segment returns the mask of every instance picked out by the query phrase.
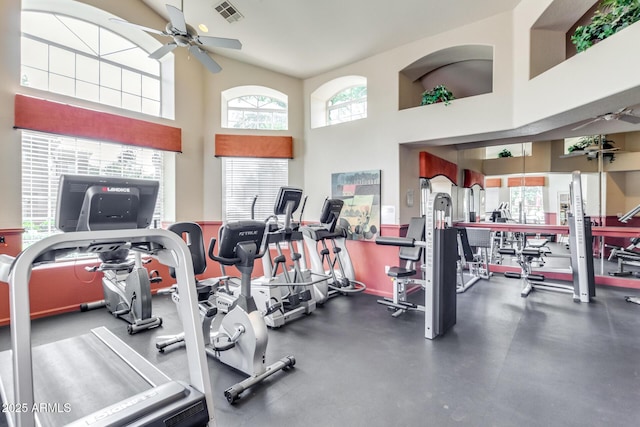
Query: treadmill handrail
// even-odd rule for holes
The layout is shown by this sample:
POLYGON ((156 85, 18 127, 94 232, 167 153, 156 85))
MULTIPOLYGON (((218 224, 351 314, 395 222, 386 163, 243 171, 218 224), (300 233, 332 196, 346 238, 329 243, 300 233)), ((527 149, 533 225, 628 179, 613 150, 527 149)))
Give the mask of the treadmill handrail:
MULTIPOLYGON (((53 250, 96 247, 98 245, 124 241, 135 243, 157 243, 161 247, 154 256, 162 263, 175 269, 176 280, 180 296, 180 308, 183 327, 191 385, 205 395, 211 425, 214 426, 214 412, 211 383, 200 325, 196 289, 192 284, 194 273, 190 252, 186 244, 177 234, 161 229, 131 229, 123 230, 87 231, 56 234, 34 243, 17 256, 9 273, 10 308, 12 359, 14 392, 13 401, 31 408, 34 402, 29 285, 29 280, 34 262, 42 255, 53 250)), ((14 421, 17 427, 36 427, 35 412, 16 412, 14 421)))

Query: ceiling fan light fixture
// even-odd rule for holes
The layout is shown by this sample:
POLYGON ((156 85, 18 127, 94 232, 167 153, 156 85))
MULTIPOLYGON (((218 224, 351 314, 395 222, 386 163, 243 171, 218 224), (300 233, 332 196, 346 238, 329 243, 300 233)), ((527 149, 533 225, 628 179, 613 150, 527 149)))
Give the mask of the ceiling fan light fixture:
POLYGON ((209 31, 207 26, 203 23, 202 23, 198 25, 198 29, 203 32, 206 33, 209 31))
POLYGON ((232 5, 230 1, 224 0, 215 6, 214 5, 214 10, 230 23, 236 22, 244 17, 238 10, 236 6, 232 5))

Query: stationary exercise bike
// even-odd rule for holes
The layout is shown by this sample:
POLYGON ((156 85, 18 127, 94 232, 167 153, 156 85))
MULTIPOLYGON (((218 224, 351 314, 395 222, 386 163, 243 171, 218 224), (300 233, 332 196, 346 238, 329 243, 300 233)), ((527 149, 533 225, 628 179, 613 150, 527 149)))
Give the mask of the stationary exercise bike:
POLYGON ((157 283, 162 280, 157 271, 148 272, 143 266, 143 262, 139 251, 132 251, 135 256, 133 260, 128 257, 130 252, 129 248, 125 247, 112 251, 99 253, 99 257, 102 262, 99 266, 91 267, 86 267, 86 271, 98 271, 103 273, 102 281, 104 300, 81 305, 81 312, 101 307, 105 307, 115 316, 128 322, 127 330, 130 335, 138 332, 162 326, 162 318, 152 315, 152 306, 151 283, 157 283))
MULTIPOLYGON (((218 255, 214 254, 216 240, 212 239, 209 249, 209 257, 224 266, 234 266, 241 272, 240 293, 236 295, 230 294, 225 282, 230 278, 212 279, 196 282, 206 352, 210 356, 244 373, 249 377, 225 390, 225 397, 229 403, 235 402, 243 391, 263 380, 280 370, 285 370, 295 365, 295 358, 289 355, 266 367, 266 351, 268 340, 267 327, 263 316, 257 309, 251 293, 251 277, 255 259, 263 256, 264 252, 258 253, 264 237, 265 223, 260 221, 241 221, 224 225, 220 230, 218 255)), ((176 223, 169 229, 186 238, 188 246, 191 251, 195 274, 202 274, 206 268, 206 262, 201 228, 196 223, 176 223)), ((185 334, 178 334, 155 344, 160 352, 164 352, 167 347, 182 342, 185 334)), ((179 294, 175 291, 171 296, 175 303, 179 301, 179 294)))

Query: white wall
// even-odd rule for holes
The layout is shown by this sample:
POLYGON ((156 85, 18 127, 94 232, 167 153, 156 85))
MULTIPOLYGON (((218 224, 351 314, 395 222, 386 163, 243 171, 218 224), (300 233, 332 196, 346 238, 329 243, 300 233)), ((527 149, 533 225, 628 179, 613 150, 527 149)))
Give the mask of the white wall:
POLYGON ((330 80, 346 75, 361 75, 368 79, 368 118, 357 121, 315 129, 309 127, 309 108, 305 100, 305 129, 307 148, 305 155, 305 189, 311 196, 308 202, 308 212, 319 212, 323 198, 330 192, 330 173, 374 169, 382 169, 381 195, 383 205, 395 205, 396 221, 405 221, 416 213, 402 202, 408 190, 418 191, 417 173, 414 179, 400 181, 400 175, 405 176, 406 170, 417 170, 417 159, 406 158, 410 151, 400 153, 399 144, 429 140, 466 133, 480 133, 497 128, 509 127, 511 120, 511 93, 512 31, 510 14, 503 14, 445 33, 412 43, 304 81, 304 96, 306 101, 314 90, 330 80), (456 100, 449 106, 435 105, 398 110, 398 71, 429 53, 454 45, 485 44, 494 46, 494 93, 456 100))
MULTIPOLYGON (((223 67, 222 72, 214 75, 209 73, 205 76, 204 83, 205 108, 202 112, 204 119, 204 139, 203 150, 201 154, 204 164, 204 192, 203 196, 204 204, 204 210, 202 218, 206 220, 222 220, 221 192, 222 188, 221 159, 215 157, 215 133, 230 134, 256 134, 256 131, 221 128, 221 92, 233 87, 247 85, 254 85, 265 86, 280 91, 288 96, 288 112, 289 116, 288 131, 260 131, 261 134, 293 136, 294 145, 294 159, 289 161, 289 185, 305 188, 304 175, 304 157, 306 148, 304 140, 303 123, 303 109, 302 80, 246 64, 227 58, 215 56, 216 61, 223 67)), ((305 213, 310 211, 305 208, 305 213)))
POLYGON ((20 0, 1 0, 0 5, 0 26, 3 30, 3 35, 0 39, 0 81, 0 106, 0 155, 0 216, 0 228, 21 228, 21 205, 20 170, 21 165, 20 158, 20 138, 19 133, 13 129, 14 117, 14 97, 20 86, 20 59, 19 55, 20 37, 20 12, 21 4, 20 0))

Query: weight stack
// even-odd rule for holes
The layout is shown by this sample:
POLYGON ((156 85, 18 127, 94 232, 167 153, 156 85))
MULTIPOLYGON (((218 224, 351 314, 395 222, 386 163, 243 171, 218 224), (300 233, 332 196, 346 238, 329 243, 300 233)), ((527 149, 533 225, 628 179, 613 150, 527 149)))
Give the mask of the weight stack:
POLYGON ((433 229, 432 271, 430 280, 428 279, 427 286, 433 289, 426 292, 425 311, 426 320, 425 337, 431 339, 444 334, 449 329, 456 324, 457 311, 456 272, 456 260, 458 255, 457 232, 455 228, 433 229))

